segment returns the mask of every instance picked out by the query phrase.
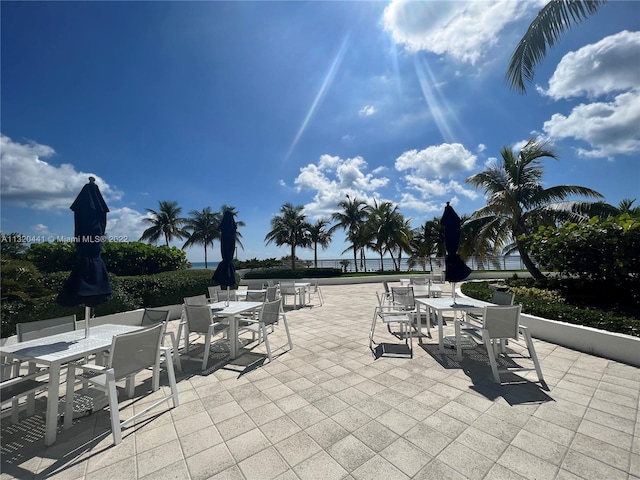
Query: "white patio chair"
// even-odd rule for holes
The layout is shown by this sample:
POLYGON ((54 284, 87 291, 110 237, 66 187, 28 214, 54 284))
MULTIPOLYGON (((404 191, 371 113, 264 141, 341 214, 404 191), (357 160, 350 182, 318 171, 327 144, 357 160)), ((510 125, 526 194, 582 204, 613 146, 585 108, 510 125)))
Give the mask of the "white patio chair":
MULTIPOLYGON (((73 398, 74 390, 74 383, 75 369, 78 368, 94 376, 84 377, 92 384, 104 392, 108 398, 114 444, 119 444, 122 440, 122 427, 163 403, 171 400, 174 408, 179 405, 179 400, 172 360, 171 347, 161 347, 164 325, 158 324, 141 330, 114 336, 112 342, 108 360, 105 366, 71 363, 68 368, 68 374, 66 398, 73 398), (135 375, 140 372, 149 368, 153 368, 152 392, 159 388, 159 376, 160 366, 163 358, 167 371, 171 394, 151 404, 124 421, 120 421, 120 416, 116 384, 118 380, 126 379, 126 389, 129 397, 133 397, 135 375)), ((72 424, 73 412, 73 402, 66 402, 65 411, 65 428, 69 428, 72 424)))
POLYGON ((374 337, 377 323, 380 322, 387 326, 388 331, 393 334, 391 330, 391 325, 396 324, 400 327, 400 331, 399 335, 405 340, 405 344, 408 346, 411 357, 413 357, 412 332, 412 321, 411 316, 407 313, 397 309, 392 305, 386 304, 385 295, 376 292, 376 296, 378 301, 378 305, 374 311, 369 337, 369 348, 374 352, 373 345, 375 342, 374 337))
POLYGON ((274 301, 278 299, 278 287, 274 285, 275 286, 268 286, 266 289, 266 301, 274 301))
POLYGON ((191 341, 191 334, 205 335, 205 341, 202 365, 202 370, 206 369, 210 352, 212 339, 217 334, 227 332, 229 325, 225 322, 216 320, 211 311, 211 307, 208 305, 185 305, 186 318, 188 334, 186 338, 185 349, 188 355, 191 341))
POLYGON ((208 299, 210 303, 214 303, 218 301, 218 295, 221 289, 222 288, 218 285, 214 286, 209 286, 208 289, 208 293, 209 297, 208 299))
POLYGON ((183 371, 182 370, 178 347, 179 337, 177 338, 173 331, 168 331, 167 328, 170 311, 166 309, 156 308, 145 308, 141 322, 141 326, 145 327, 161 323, 164 325, 162 346, 167 346, 164 344, 164 340, 167 336, 171 342, 171 345, 173 354, 173 358, 179 371, 183 371))
MULTIPOLYGON (((494 290, 492 294, 492 303, 497 305, 508 306, 513 305, 515 295, 513 292, 494 290)), ((474 321, 482 323, 482 310, 475 311, 468 311, 466 315, 467 317, 467 321, 474 321)))
MULTIPOLYGON (((539 362, 529 330, 524 326, 520 325, 521 305, 513 306, 497 306, 485 307, 483 313, 483 322, 480 331, 489 359, 495 383, 501 383, 500 373, 535 370, 540 382, 544 384, 543 376, 539 362), (497 363, 496 358, 501 354, 508 358, 512 358, 502 342, 508 339, 519 341, 521 333, 524 338, 526 347, 529 355, 529 359, 533 362, 534 368, 522 367, 511 368, 507 367, 499 369, 497 363)), ((462 321, 455 319, 456 339, 460 339, 462 321)), ((462 356, 461 343, 457 340, 457 353, 460 360, 462 356)), ((520 354, 519 358, 527 358, 520 354)))
POLYGON ((185 350, 188 354, 189 347, 188 344, 189 332, 186 317, 186 305, 208 305, 209 303, 214 303, 218 301, 215 291, 209 290, 209 294, 214 296, 215 300, 216 301, 212 302, 204 294, 186 297, 183 298, 183 305, 180 322, 178 327, 177 338, 177 342, 179 343, 182 337, 182 333, 184 329, 184 340, 185 350))
POLYGON ((273 362, 273 354, 289 345, 289 350, 293 349, 293 345, 290 334, 287 319, 282 307, 282 299, 278 299, 274 301, 264 303, 260 311, 257 321, 248 324, 244 329, 256 333, 258 338, 258 343, 263 340, 267 351, 267 355, 269 362, 273 362), (285 329, 287 338, 287 342, 274 350, 271 349, 267 327, 272 327, 271 330, 274 331, 274 325, 279 323, 281 319, 285 329))
MULTIPOLYGON (((34 394, 46 390, 48 386, 46 375, 49 370, 32 364, 28 365, 28 372, 24 372, 24 362, 2 358, 0 369, 0 402, 2 406, 0 417, 4 418, 10 414, 12 423, 17 423, 19 419, 20 398, 29 397, 26 403, 27 415, 32 416, 35 412, 34 394), (10 404, 9 408, 4 407, 10 404)), ((76 327, 76 315, 59 317, 37 321, 20 323, 16 324, 17 341, 21 342, 46 337, 52 335, 74 331, 76 327)))
POLYGON ((311 283, 307 290, 308 299, 308 303, 312 302, 311 301, 311 297, 314 296, 318 297, 320 304, 320 306, 322 306, 324 302, 323 295, 321 289, 320 289, 318 280, 317 279, 312 282, 311 283))
POLYGON ((283 307, 287 305, 286 301, 287 297, 293 297, 294 302, 293 305, 296 309, 298 305, 299 295, 299 289, 295 286, 295 282, 280 282, 279 289, 283 307))

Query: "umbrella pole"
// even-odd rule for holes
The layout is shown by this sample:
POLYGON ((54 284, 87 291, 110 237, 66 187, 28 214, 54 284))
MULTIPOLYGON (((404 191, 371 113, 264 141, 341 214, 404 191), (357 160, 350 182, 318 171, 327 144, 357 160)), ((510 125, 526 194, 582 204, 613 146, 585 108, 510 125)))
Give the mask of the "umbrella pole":
POLYGON ((456 302, 456 290, 455 286, 456 284, 455 282, 451 282, 452 287, 452 291, 453 303, 454 305, 456 302))
POLYGON ((90 326, 89 324, 91 316, 91 307, 87 306, 85 306, 85 338, 88 338, 90 335, 90 326))
POLYGON ((227 294, 225 304, 225 306, 229 307, 230 290, 230 286, 227 286, 227 294))

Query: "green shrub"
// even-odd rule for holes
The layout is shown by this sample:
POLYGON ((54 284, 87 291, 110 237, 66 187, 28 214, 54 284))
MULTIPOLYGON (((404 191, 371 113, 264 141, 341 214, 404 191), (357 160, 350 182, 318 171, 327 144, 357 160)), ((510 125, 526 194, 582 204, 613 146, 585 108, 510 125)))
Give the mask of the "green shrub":
MULTIPOLYGON (((523 313, 541 317, 550 320, 554 320, 635 336, 640 336, 640 318, 631 310, 613 307, 599 309, 581 303, 573 304, 568 302, 575 287, 570 281, 566 282, 556 279, 550 280, 545 288, 544 282, 536 282, 532 280, 516 280, 507 280, 508 288, 515 293, 514 303, 521 304, 523 313), (555 288, 548 289, 549 285, 555 288)), ((462 285, 461 290, 465 295, 487 301, 491 301, 493 291, 489 288, 490 282, 467 282, 462 285)), ((615 300, 611 300, 615 306, 615 300)))

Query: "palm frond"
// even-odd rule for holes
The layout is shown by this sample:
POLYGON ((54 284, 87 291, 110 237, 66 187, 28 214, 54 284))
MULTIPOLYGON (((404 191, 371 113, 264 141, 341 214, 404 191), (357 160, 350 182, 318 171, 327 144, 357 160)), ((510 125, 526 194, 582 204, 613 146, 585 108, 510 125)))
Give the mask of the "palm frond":
POLYGON ((601 5, 605 4, 607 0, 552 0, 541 9, 516 47, 509 62, 506 77, 509 86, 522 94, 526 93, 526 84, 532 83, 535 73, 535 67, 545 58, 547 47, 552 47, 563 34, 574 25, 579 23, 596 12, 601 5))

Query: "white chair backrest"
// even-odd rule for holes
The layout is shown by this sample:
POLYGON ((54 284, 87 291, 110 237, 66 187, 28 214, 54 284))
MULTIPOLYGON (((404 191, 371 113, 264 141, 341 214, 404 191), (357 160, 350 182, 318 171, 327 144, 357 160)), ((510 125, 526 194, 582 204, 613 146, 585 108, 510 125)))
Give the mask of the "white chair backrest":
POLYGON ((208 302, 206 295, 202 294, 203 295, 199 295, 188 297, 184 297, 184 304, 187 305, 206 305, 208 302))
POLYGON ((113 338, 108 363, 114 370, 116 380, 124 378, 156 364, 160 351, 160 347, 164 325, 161 323, 143 330, 117 335, 113 338))
POLYGON ((167 322, 169 315, 170 311, 163 309, 147 308, 144 312, 142 317, 141 326, 149 326, 154 325, 158 323, 163 323, 167 322))
POLYGON ((61 333, 67 333, 76 329, 76 315, 68 315, 70 316, 59 317, 43 320, 16 324, 17 341, 21 342, 45 337, 61 333))
POLYGON ((236 290, 226 289, 221 289, 218 293, 218 301, 236 301, 237 299, 237 294, 236 290))
POLYGON ((277 286, 268 286, 266 290, 266 301, 275 301, 277 298, 277 286))
POLYGON ((260 312, 260 322, 267 326, 276 323, 279 319, 282 310, 281 305, 281 299, 273 301, 264 303, 260 312))
POLYGON ((404 308, 413 309, 415 306, 414 292, 412 287, 408 286, 408 287, 391 287, 392 297, 392 301, 397 305, 403 306, 404 308))
POLYGON ((376 299, 377 297, 379 307, 384 307, 384 303, 386 296, 385 294, 381 294, 378 292, 376 292, 376 299))
POLYGON ((208 288, 209 298, 214 301, 218 301, 218 293, 221 289, 220 286, 209 286, 208 288))
POLYGON ((514 297, 515 296, 513 292, 506 292, 497 290, 493 292, 493 298, 492 303, 495 303, 497 305, 513 305, 514 297))
POLYGON ((429 284, 429 280, 426 276, 424 277, 411 277, 410 280, 410 284, 413 285, 427 285, 429 284))
POLYGON ((247 291, 246 293, 245 300, 247 301, 258 302, 262 302, 266 301, 266 291, 259 292, 251 291, 247 291))
POLYGON ((495 306, 485 307, 483 315, 483 329, 488 330, 490 338, 508 338, 519 339, 519 322, 522 305, 516 305, 514 306, 495 306))
POLYGON ((211 309, 210 305, 186 305, 185 310, 188 328, 189 333, 207 334, 209 327, 213 321, 211 309))
POLYGON ((297 292, 296 291, 295 282, 280 282, 280 290, 281 294, 286 295, 296 294, 297 292))

